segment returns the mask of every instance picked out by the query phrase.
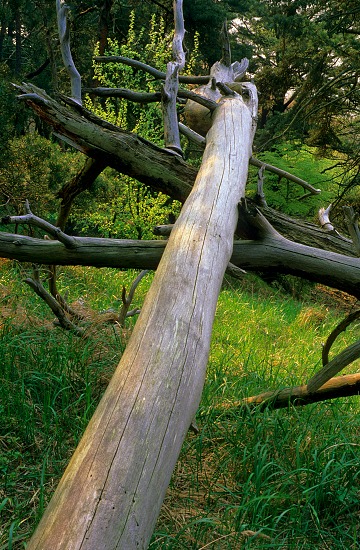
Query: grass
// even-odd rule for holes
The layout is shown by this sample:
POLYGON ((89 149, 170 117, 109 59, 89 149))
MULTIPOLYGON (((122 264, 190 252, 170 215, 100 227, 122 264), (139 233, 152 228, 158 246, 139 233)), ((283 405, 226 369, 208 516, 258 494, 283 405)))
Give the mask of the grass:
MULTIPOLYGON (((340 295, 309 287, 300 288, 301 298, 284 292, 278 288, 269 288, 253 277, 243 283, 226 282, 221 293, 214 328, 207 378, 197 418, 200 433, 187 436, 150 545, 151 550, 268 548, 287 549, 351 549, 360 547, 359 482, 360 468, 359 405, 357 396, 299 408, 291 407, 284 410, 240 411, 231 404, 246 396, 306 381, 320 367, 321 345, 329 332, 351 307, 340 295)), ((87 340, 82 340, 53 326, 51 314, 21 281, 22 273, 16 263, 4 262, 0 267, 0 472, 0 550, 24 548, 50 497, 117 363, 131 331, 95 324, 87 340)), ((134 275, 108 270, 71 268, 61 271, 59 285, 74 306, 100 311, 116 306, 123 282, 128 287, 134 275)), ((356 327, 352 327, 336 343, 338 350, 356 338, 356 327)), ((136 306, 141 303, 150 282, 150 277, 142 281, 135 298, 136 306)), ((346 372, 359 371, 359 364, 354 363, 346 372)))

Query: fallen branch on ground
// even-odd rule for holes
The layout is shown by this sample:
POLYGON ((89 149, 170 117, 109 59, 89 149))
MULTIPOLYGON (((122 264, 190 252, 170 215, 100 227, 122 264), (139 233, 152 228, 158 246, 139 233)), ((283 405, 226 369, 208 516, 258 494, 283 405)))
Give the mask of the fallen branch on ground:
POLYGON ((276 391, 265 392, 258 395, 247 398, 233 404, 226 405, 224 409, 234 410, 232 409, 259 408, 271 407, 275 409, 288 407, 289 405, 302 406, 309 404, 331 399, 356 395, 360 394, 360 373, 332 378, 319 389, 312 393, 309 392, 306 385, 297 386, 276 391))

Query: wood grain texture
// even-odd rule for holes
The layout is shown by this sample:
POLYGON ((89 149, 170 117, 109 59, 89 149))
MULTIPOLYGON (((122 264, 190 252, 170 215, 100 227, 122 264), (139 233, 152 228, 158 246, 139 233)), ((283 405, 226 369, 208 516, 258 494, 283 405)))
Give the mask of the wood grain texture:
POLYGON ((248 164, 251 152, 252 116, 241 98, 225 100, 216 110, 202 164, 192 192, 186 202, 172 232, 132 336, 116 371, 27 549, 82 550, 146 549, 149 541, 184 438, 197 409, 202 391, 208 357, 214 312, 224 273, 232 252, 234 231, 237 218, 237 203, 244 194, 248 164))

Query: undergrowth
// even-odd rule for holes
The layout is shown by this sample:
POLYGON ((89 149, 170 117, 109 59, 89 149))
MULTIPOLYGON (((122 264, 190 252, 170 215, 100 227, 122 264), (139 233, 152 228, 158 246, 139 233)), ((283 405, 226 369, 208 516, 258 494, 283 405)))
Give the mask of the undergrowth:
MULTIPOLYGON (((234 404, 242 398, 264 391, 303 383, 320 367, 321 347, 328 334, 354 304, 341 295, 310 286, 293 296, 279 288, 271 288, 253 277, 240 282, 227 281, 220 295, 215 322, 207 378, 197 417, 199 433, 187 435, 150 546, 151 550, 268 548, 289 549, 350 549, 360 547, 359 490, 360 428, 358 397, 339 399, 298 408, 291 406, 283 410, 241 410, 234 404)), ((16 263, 4 262, 0 269, 0 550, 24 548, 93 412, 122 353, 134 322, 131 318, 127 329, 99 324, 89 328, 88 339, 80 339, 54 326, 51 313, 21 280, 23 274, 16 263)), ((99 311, 117 306, 123 283, 128 287, 135 273, 69 267, 60 273, 59 284, 72 306, 99 311)), ((351 327, 336 343, 337 351, 356 338, 356 327, 351 327)), ((133 305, 140 306, 152 276, 142 281, 133 305)), ((354 363, 346 372, 359 371, 359 364, 354 363)))

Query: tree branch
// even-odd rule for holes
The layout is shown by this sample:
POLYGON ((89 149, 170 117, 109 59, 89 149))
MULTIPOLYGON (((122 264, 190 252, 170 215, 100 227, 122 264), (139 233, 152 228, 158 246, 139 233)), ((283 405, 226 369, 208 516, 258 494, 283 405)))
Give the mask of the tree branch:
POLYGON ((357 255, 360 256, 360 233, 358 221, 358 214, 356 214, 353 208, 348 206, 344 206, 343 209, 348 229, 352 239, 353 245, 357 255))
MULTIPOLYGON (((122 56, 98 56, 94 57, 95 62, 108 63, 121 63, 125 64, 134 68, 140 69, 155 77, 155 79, 162 80, 166 80, 166 73, 158 70, 146 64, 139 61, 122 56)), ((179 82, 190 84, 201 84, 209 82, 210 78, 210 75, 202 76, 192 76, 180 75, 179 78, 179 82)))
MULTIPOLYGON (((231 261, 235 265, 247 271, 265 271, 295 275, 342 290, 360 299, 360 259, 353 258, 292 242, 282 237, 273 237, 259 240, 235 241, 231 261)), ((166 245, 166 240, 145 241, 75 237, 76 248, 67 249, 62 243, 0 232, 0 257, 41 264, 76 265, 86 265, 98 267, 107 267, 143 269, 156 269, 166 245)))
MULTIPOLYGON (((321 193, 321 189, 316 189, 310 184, 304 180, 288 172, 269 164, 262 161, 252 156, 250 160, 250 164, 263 170, 266 170, 279 176, 287 179, 301 185, 304 189, 309 190, 311 194, 315 194, 316 195, 321 193)), ((190 140, 202 147, 205 147, 206 142, 206 138, 189 128, 185 125, 179 122, 179 126, 180 132, 184 135, 190 140)), ((195 98, 188 98, 194 101, 196 101, 195 98)), ((193 95, 199 95, 194 93, 193 93, 193 95)))
POLYGON ((66 316, 62 308, 55 298, 48 293, 39 280, 35 280, 30 278, 26 278, 24 282, 30 286, 39 297, 45 301, 57 318, 61 327, 74 333, 78 336, 84 336, 85 331, 70 321, 66 316))
POLYGON ((328 363, 307 382, 307 389, 309 393, 314 393, 340 371, 348 365, 360 357, 360 340, 359 340, 346 348, 328 363))
POLYGON ((181 147, 177 113, 176 108, 176 100, 178 91, 179 79, 178 81, 179 74, 185 65, 185 55, 183 49, 183 41, 185 32, 182 8, 182 0, 173 0, 174 14, 175 30, 172 47, 173 55, 173 61, 168 63, 165 83, 162 90, 162 107, 164 127, 164 138, 165 146, 182 155, 182 151, 181 147))
MULTIPOLYGON (((56 135, 67 141, 90 157, 136 179, 141 182, 165 193, 173 198, 184 202, 190 191, 196 176, 197 170, 169 151, 164 150, 140 137, 103 121, 78 105, 69 108, 52 99, 41 90, 31 85, 22 85, 19 89, 25 93, 22 97, 44 121, 52 126, 56 135)), ((314 224, 293 219, 270 208, 262 208, 263 212, 272 225, 289 238, 306 245, 315 246, 354 257, 353 244, 333 235, 327 234, 314 224)), ((199 144, 206 140, 191 130, 187 132, 197 136, 199 144)), ((251 164, 262 167, 262 162, 252 157, 251 164)), ((278 173, 278 169, 269 165, 265 165, 268 170, 278 173)), ((285 174, 296 182, 298 178, 287 173, 285 174)))
POLYGON ((303 406, 309 404, 336 398, 355 395, 359 395, 360 391, 360 373, 332 378, 316 391, 310 394, 306 385, 297 386, 276 391, 265 392, 242 400, 234 404, 228 405, 224 408, 232 409, 237 408, 241 409, 246 408, 258 408, 262 409, 268 407, 275 409, 288 407, 290 404, 294 406, 303 406))
POLYGON ((26 201, 26 206, 25 206, 27 213, 26 215, 14 216, 6 216, 1 219, 1 224, 25 224, 38 227, 42 229, 48 233, 53 237, 66 246, 66 248, 71 249, 76 247, 75 238, 64 233, 60 228, 53 225, 43 219, 36 216, 31 212, 28 201, 26 201))
POLYGON ((82 105, 81 92, 81 77, 75 66, 71 53, 70 44, 70 32, 67 15, 69 8, 64 2, 64 0, 56 0, 56 4, 58 28, 62 58, 66 69, 69 74, 71 82, 71 91, 73 100, 82 105))
MULTIPOLYGON (((99 87, 97 88, 83 88, 83 92, 96 95, 100 97, 119 97, 131 101, 144 104, 157 102, 161 101, 161 92, 155 92, 151 93, 143 92, 136 92, 123 88, 113 88, 99 87)), ((206 107, 212 112, 217 107, 217 103, 205 97, 199 95, 191 91, 182 89, 178 89, 177 93, 177 97, 181 99, 190 99, 206 107)))
POLYGON ((283 170, 269 164, 263 162, 259 160, 254 157, 252 157, 250 161, 251 164, 260 168, 263 166, 269 171, 296 183, 303 187, 305 189, 316 195, 321 193, 321 189, 317 189, 312 186, 306 181, 283 170))
POLYGON ((123 130, 104 121, 92 113, 77 105, 70 109, 53 100, 43 90, 31 85, 25 84, 16 88, 24 92, 20 98, 28 102, 35 112, 48 124, 53 127, 54 133, 88 156, 101 161, 120 172, 135 178, 143 183, 163 192, 182 202, 186 199, 191 190, 197 171, 172 152, 165 150, 137 135, 123 130))
POLYGON ((149 270, 143 270, 135 279, 132 284, 128 295, 126 295, 126 289, 124 285, 122 292, 122 305, 121 309, 119 313, 119 321, 118 321, 121 326, 124 326, 125 320, 128 317, 138 314, 140 310, 136 308, 129 312, 129 308, 131 304, 137 287, 141 281, 149 272, 149 270))
POLYGON ((346 330, 346 329, 351 323, 360 318, 360 309, 350 314, 338 324, 328 337, 326 342, 323 347, 322 356, 322 361, 323 367, 329 363, 329 354, 331 347, 335 341, 339 334, 346 330))

